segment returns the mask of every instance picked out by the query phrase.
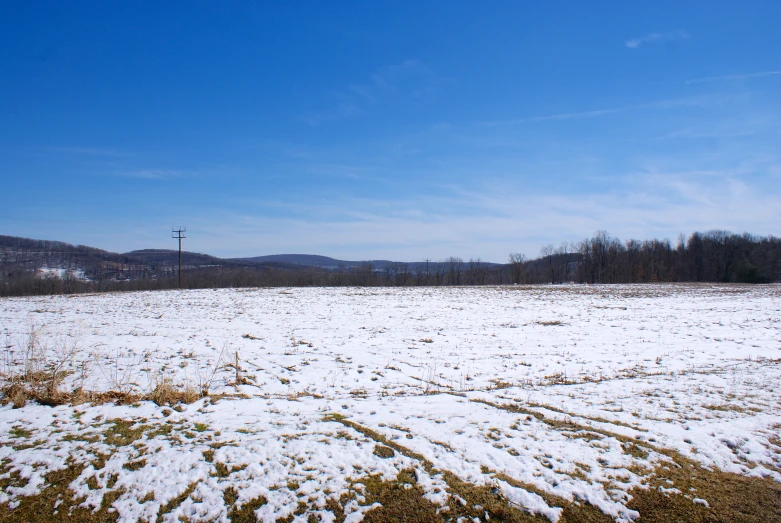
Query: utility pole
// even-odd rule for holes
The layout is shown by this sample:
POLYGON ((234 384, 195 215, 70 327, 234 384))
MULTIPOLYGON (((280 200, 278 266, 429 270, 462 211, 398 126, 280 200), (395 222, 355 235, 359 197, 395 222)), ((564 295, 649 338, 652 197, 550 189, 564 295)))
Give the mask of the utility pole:
POLYGON ((178 239, 179 247, 179 263, 178 270, 179 288, 182 289, 182 239, 186 237, 182 234, 186 231, 186 227, 179 226, 179 229, 172 229, 172 238, 178 239))

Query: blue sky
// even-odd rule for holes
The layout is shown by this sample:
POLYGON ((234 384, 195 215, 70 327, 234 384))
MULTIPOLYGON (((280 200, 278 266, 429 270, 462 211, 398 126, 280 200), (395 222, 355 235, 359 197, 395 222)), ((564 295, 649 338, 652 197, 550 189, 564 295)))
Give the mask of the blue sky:
POLYGON ((3 2, 0 8, 0 170, 3 190, 0 234, 60 240, 120 251, 142 248, 176 248, 169 229, 182 223, 188 227, 185 249, 227 257, 280 253, 315 253, 346 259, 441 259, 450 255, 504 262, 511 251, 536 256, 541 246, 582 239, 600 228, 620 238, 668 237, 714 228, 781 236, 781 2, 342 2, 3 2))

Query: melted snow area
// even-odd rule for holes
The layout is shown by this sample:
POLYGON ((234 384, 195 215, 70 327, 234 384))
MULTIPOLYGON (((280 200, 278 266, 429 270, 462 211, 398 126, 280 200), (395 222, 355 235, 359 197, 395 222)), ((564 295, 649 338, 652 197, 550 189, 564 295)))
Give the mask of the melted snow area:
MULTIPOLYGON (((333 519, 326 502, 351 492, 355 499, 344 507, 350 521, 359 521, 370 507, 363 503, 361 479, 373 474, 392 481, 401 470, 412 470, 429 500, 444 507, 452 493, 439 471, 449 471, 470 484, 492 486, 511 502, 556 522, 561 510, 519 485, 524 483, 567 500, 587 501, 622 522, 638 518, 626 505, 630 488, 643 484, 643 472, 669 458, 652 450, 645 458, 628 451, 624 436, 676 451, 707 466, 781 481, 781 447, 781 286, 656 285, 652 286, 608 286, 372 289, 316 288, 145 292, 89 296, 0 299, 0 325, 6 349, 3 373, 20 371, 22 348, 32 327, 51 351, 71 342, 79 346, 66 387, 144 393, 163 374, 182 386, 208 387, 210 394, 232 395, 214 403, 206 398, 172 411, 147 401, 129 405, 0 407, 0 454, 2 478, 17 473, 27 484, 0 493, 0 504, 41 491, 45 473, 79 463, 88 464, 70 487, 96 508, 109 490, 123 489, 112 505, 122 521, 153 520, 172 498, 186 496, 163 520, 226 521, 225 489, 236 488, 239 504, 262 496, 268 502, 255 512, 261 522, 291 516, 302 502, 312 510, 293 519, 305 522, 313 511, 324 522, 333 519), (369 429, 410 450, 380 457, 375 436, 354 427, 369 429), (235 353, 247 384, 235 386, 235 353), (117 437, 119 427, 128 429, 134 437, 117 437)), ((692 493, 693 503, 708 503, 692 493)))

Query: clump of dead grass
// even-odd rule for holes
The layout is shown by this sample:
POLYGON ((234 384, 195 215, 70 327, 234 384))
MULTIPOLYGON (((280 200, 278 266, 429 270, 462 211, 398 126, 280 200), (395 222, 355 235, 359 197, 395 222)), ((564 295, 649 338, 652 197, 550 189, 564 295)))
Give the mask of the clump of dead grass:
POLYGON ((22 408, 30 401, 49 406, 68 404, 92 403, 97 404, 111 402, 122 404, 132 404, 146 399, 161 406, 192 403, 208 396, 219 369, 232 367, 236 369, 237 383, 248 383, 242 376, 236 352, 236 364, 225 364, 226 344, 215 363, 204 368, 196 367, 194 380, 188 378, 179 384, 160 370, 149 379, 149 387, 145 392, 137 385, 136 380, 141 361, 120 368, 117 358, 113 365, 107 366, 96 360, 92 361, 84 355, 79 336, 71 336, 45 341, 42 327, 30 324, 24 341, 16 350, 9 344, 3 348, 0 372, 0 404, 12 404, 14 408, 22 408), (89 390, 84 387, 92 371, 97 365, 109 384, 110 389, 106 391, 89 390), (67 391, 64 386, 66 378, 76 375, 69 381, 74 387, 67 391))
POLYGON ((192 403, 208 395, 208 390, 199 389, 191 383, 187 382, 177 386, 171 378, 158 373, 153 379, 153 386, 146 398, 161 406, 170 405, 175 405, 181 403, 187 404, 192 403))
MULTIPOLYGON (((78 394, 78 389, 71 393, 60 390, 66 377, 74 373, 77 367, 77 357, 81 351, 79 344, 80 337, 76 335, 53 340, 49 343, 44 342, 42 327, 30 323, 26 338, 18 351, 13 351, 12 345, 7 345, 3 351, 3 366, 0 374, 3 384, 0 388, 6 403, 11 402, 15 408, 23 407, 29 399, 48 405, 58 405, 69 401, 71 397, 78 394)), ((85 365, 82 361, 82 372, 85 365)))

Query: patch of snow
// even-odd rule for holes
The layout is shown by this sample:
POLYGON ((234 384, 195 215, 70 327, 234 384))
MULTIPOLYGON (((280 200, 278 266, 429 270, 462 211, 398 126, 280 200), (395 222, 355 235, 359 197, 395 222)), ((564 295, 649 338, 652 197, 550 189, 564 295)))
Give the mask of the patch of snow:
POLYGON ((643 484, 637 471, 670 459, 648 448, 645 458, 629 452, 625 438, 675 450, 705 466, 780 480, 781 459, 771 442, 779 436, 780 390, 781 286, 660 285, 656 286, 579 286, 534 287, 355 289, 235 289, 125 293, 93 296, 5 298, 0 303, 8 348, 0 370, 6 375, 21 372, 32 323, 50 360, 57 359, 63 340, 81 348, 63 367, 70 371, 63 388, 149 392, 162 375, 178 385, 208 388, 211 395, 243 393, 247 397, 197 401, 178 412, 151 404, 0 407, 0 478, 17 472, 23 481, 0 493, 0 503, 13 503, 44 488, 46 473, 78 464, 83 470, 70 486, 87 507, 97 508, 108 490, 124 489, 113 505, 121 521, 154 520, 163 506, 193 485, 192 493, 164 520, 226 521, 225 489, 236 488, 239 503, 266 498, 256 515, 266 522, 290 516, 305 502, 328 521, 327 502, 348 495, 347 519, 358 522, 369 509, 361 481, 372 475, 392 482, 402 470, 413 470, 426 499, 443 509, 453 495, 442 473, 448 471, 467 483, 494 488, 511 503, 556 522, 562 511, 520 485, 570 501, 586 501, 619 521, 633 521, 639 515, 626 507, 631 489, 643 484), (335 413, 410 450, 387 458, 373 454, 377 442, 328 414, 335 413), (119 422, 137 431, 138 439, 124 446, 108 436, 119 422), (246 384, 236 385, 234 364, 237 356, 246 384), (153 501, 139 502, 152 492, 153 501))

